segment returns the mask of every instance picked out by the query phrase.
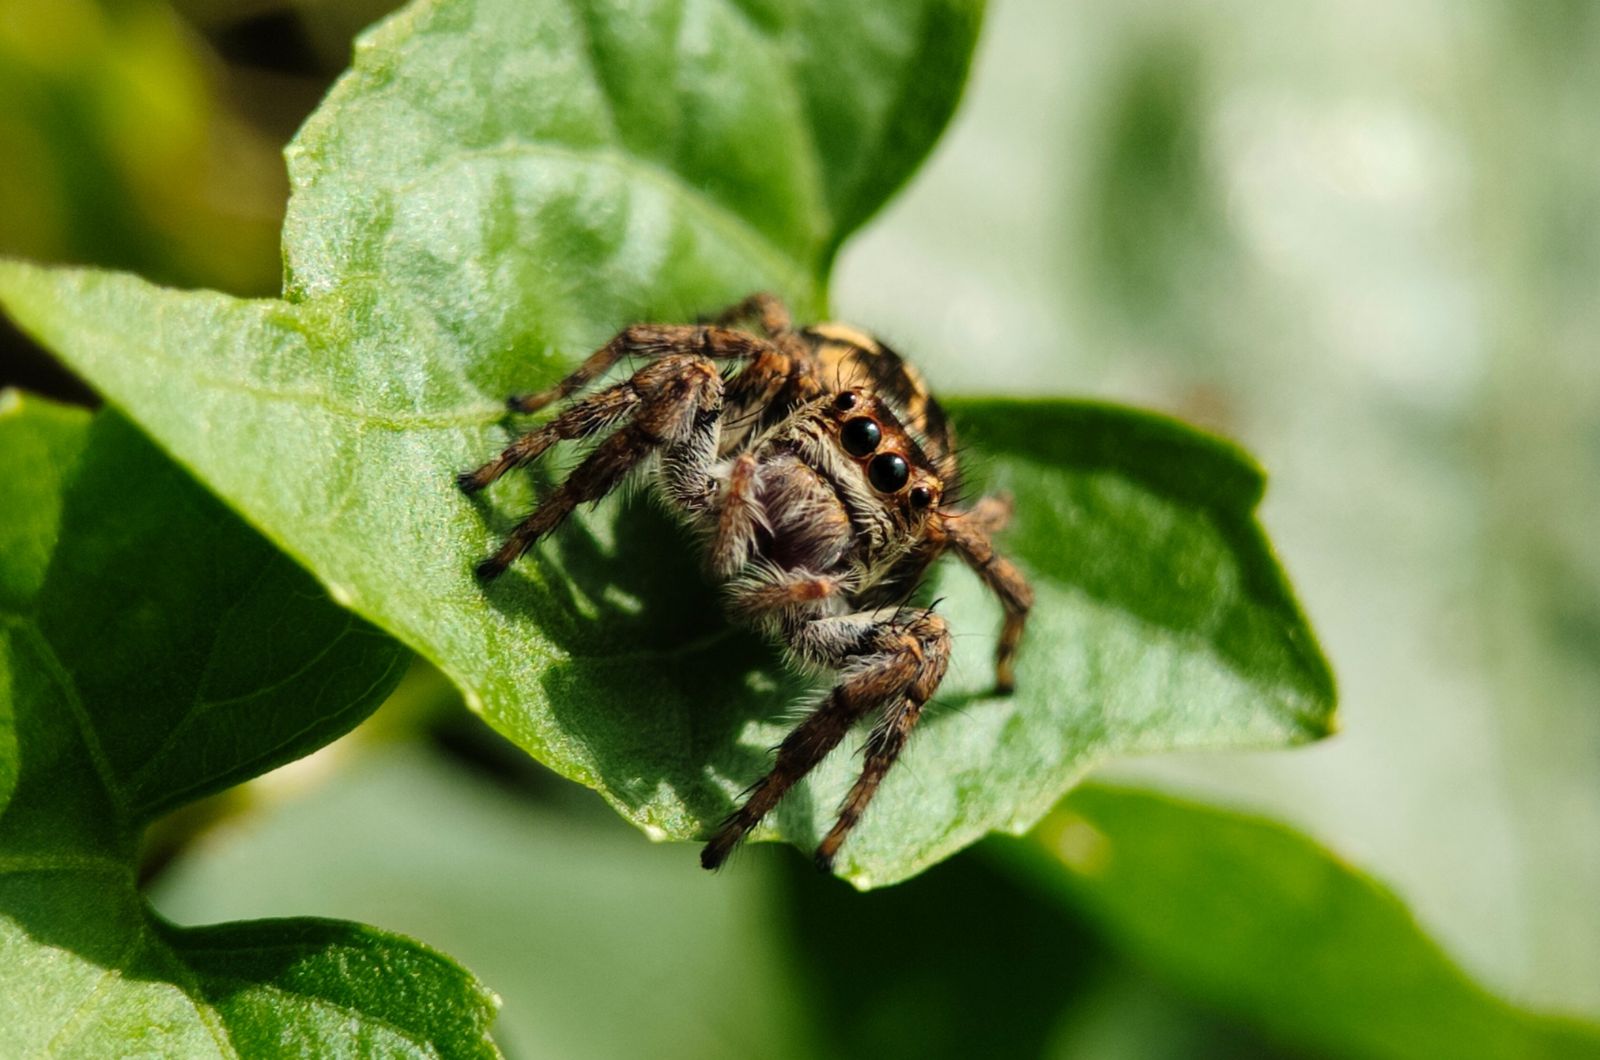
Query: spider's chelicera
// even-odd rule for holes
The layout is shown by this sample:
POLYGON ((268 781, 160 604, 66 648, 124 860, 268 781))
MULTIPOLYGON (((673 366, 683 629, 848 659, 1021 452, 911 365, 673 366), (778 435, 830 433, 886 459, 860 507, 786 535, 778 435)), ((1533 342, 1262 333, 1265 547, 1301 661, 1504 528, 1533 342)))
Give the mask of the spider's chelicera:
POLYGON ((874 718, 861 772, 815 856, 825 870, 860 818, 945 674, 951 638, 943 617, 907 602, 930 566, 947 549, 960 556, 998 597, 1006 613, 995 658, 997 690, 1012 689, 1014 657, 1033 596, 1023 576, 990 542, 1010 517, 1010 501, 988 496, 966 509, 953 503, 958 471, 950 425, 915 369, 887 347, 853 328, 833 323, 795 329, 781 301, 757 293, 706 325, 638 325, 626 328, 553 389, 508 401, 514 412, 533 412, 578 394, 626 357, 646 362, 629 379, 573 401, 550 421, 518 438, 493 460, 457 480, 468 493, 539 457, 558 441, 602 437, 566 479, 547 494, 476 573, 492 580, 582 503, 606 496, 631 471, 648 463, 664 502, 704 539, 710 572, 724 585, 730 612, 783 644, 795 665, 836 674, 836 685, 778 747, 773 766, 704 847, 701 864, 716 869, 750 830, 863 719, 874 718))

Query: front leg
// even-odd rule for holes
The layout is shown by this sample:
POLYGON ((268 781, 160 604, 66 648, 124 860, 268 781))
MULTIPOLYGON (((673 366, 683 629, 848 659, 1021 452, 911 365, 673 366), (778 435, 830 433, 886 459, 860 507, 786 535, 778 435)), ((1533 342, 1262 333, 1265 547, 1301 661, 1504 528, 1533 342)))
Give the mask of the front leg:
POLYGON ((604 375, 626 357, 641 357, 653 360, 673 355, 693 354, 717 360, 753 361, 765 354, 776 355, 781 353, 772 342, 740 331, 718 326, 641 324, 624 328, 603 347, 592 354, 577 368, 553 387, 535 394, 514 396, 507 403, 510 410, 516 412, 535 412, 586 387, 604 375))
POLYGON ((755 292, 736 304, 726 309, 713 320, 715 324, 722 327, 730 327, 753 318, 767 337, 774 338, 787 335, 793 331, 792 320, 788 309, 781 299, 768 292, 755 292))
POLYGON ((656 451, 665 449, 668 458, 678 456, 680 464, 692 464, 705 449, 704 436, 709 429, 713 434, 721 407, 722 380, 713 362, 695 355, 678 355, 662 359, 638 371, 628 385, 638 398, 630 419, 605 439, 513 530, 499 550, 476 566, 478 576, 485 581, 495 578, 542 537, 559 525, 581 503, 598 500, 615 488, 628 472, 656 451))
POLYGON ((907 736, 944 676, 951 646, 946 622, 930 611, 900 612, 818 619, 796 637, 798 651, 843 663, 848 675, 832 689, 825 700, 780 744, 773 769, 754 786, 744 804, 730 816, 702 851, 701 862, 706 869, 719 868, 737 844, 776 806, 785 794, 835 748, 855 723, 880 707, 885 711, 868 742, 867 759, 861 774, 842 805, 837 821, 816 851, 817 864, 826 871, 904 747, 907 736))

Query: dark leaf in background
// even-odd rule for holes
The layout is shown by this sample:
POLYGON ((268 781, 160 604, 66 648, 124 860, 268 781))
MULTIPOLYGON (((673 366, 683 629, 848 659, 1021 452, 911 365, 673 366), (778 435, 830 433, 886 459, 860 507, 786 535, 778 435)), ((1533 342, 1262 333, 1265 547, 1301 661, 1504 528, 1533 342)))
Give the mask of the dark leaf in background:
POLYGON ((310 920, 180 929, 152 915, 134 885, 136 849, 144 824, 160 812, 305 754, 353 727, 382 701, 397 680, 405 658, 390 639, 328 602, 313 581, 187 478, 136 431, 110 413, 97 418, 8 391, 0 395, 0 805, 0 1052, 6 1055, 257 1054, 268 1046, 311 1054, 355 1046, 375 1054, 492 1053, 486 1034, 494 999, 457 965, 409 940, 355 924, 310 920))
POLYGON ((1338 1056, 1410 1058, 1600 1057, 1600 1027, 1528 1013, 1490 994, 1464 974, 1392 892, 1298 833, 1279 824, 1146 792, 1087 786, 1073 793, 1026 843, 999 847, 1032 879, 1085 913, 1140 963, 1157 969, 1188 992, 1258 1026, 1280 1041, 1338 1056))

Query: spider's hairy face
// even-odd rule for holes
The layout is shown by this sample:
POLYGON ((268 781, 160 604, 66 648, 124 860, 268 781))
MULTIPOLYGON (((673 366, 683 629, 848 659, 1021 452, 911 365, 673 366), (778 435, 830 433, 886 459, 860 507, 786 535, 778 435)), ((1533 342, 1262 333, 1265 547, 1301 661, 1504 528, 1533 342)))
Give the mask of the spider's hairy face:
POLYGON ((885 402, 864 388, 852 387, 823 400, 817 412, 826 446, 817 455, 857 523, 872 523, 877 532, 868 536, 881 539, 884 548, 876 551, 900 552, 920 536, 926 521, 942 495, 943 485, 934 468, 885 402))
POLYGON ((513 412, 533 412, 579 394, 627 356, 647 362, 625 380, 572 402, 546 423, 517 438, 499 456, 456 480, 470 493, 564 441, 590 441, 589 454, 477 569, 481 578, 493 578, 581 504, 603 497, 635 469, 653 474, 661 500, 704 541, 706 565, 723 586, 731 613, 770 635, 798 665, 837 674, 834 688, 780 747, 772 769, 717 831, 701 856, 713 868, 859 721, 873 721, 862 774, 840 808, 838 821, 817 847, 817 861, 826 867, 862 814, 944 674, 951 647, 944 617, 908 603, 932 563, 947 551, 963 559, 998 597, 1006 613, 996 652, 996 689, 1011 690, 1014 658, 1033 595, 1019 569, 996 553, 990 538, 1010 517, 1009 500, 991 496, 964 510, 954 501, 959 473, 950 426, 919 373, 890 348, 847 324, 822 324, 796 329, 780 301, 758 293, 723 314, 714 325, 639 324, 626 328, 553 389, 510 401, 513 412))

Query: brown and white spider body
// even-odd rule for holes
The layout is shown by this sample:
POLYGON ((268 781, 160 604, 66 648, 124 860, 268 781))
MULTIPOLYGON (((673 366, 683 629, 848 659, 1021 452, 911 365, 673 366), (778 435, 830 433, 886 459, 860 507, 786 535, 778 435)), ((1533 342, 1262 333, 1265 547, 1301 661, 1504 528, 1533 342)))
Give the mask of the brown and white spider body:
POLYGON ((796 330, 780 301, 757 293, 707 325, 638 325, 625 329, 552 390, 509 400, 515 412, 532 412, 571 397, 566 409, 457 482, 468 492, 479 490, 512 468, 535 460, 558 441, 602 437, 566 479, 548 493, 477 572, 486 581, 499 574, 582 503, 600 499, 637 467, 650 467, 663 502, 703 538, 709 570, 725 587, 730 612, 784 646, 795 665, 838 675, 831 691, 781 743, 771 770, 713 836, 701 855, 704 867, 717 868, 742 838, 863 719, 873 720, 862 770, 815 855, 825 870, 859 819, 944 676, 950 649, 949 627, 934 611, 906 605, 931 564, 948 549, 962 557, 999 598, 1006 614, 996 655, 997 689, 1010 691, 1016 651, 1033 594, 1017 567, 996 553, 990 539, 1009 519, 1009 501, 989 496, 964 511, 949 503, 958 473, 950 426, 916 371, 894 352, 856 329, 830 323, 796 330), (630 378, 585 397, 574 397, 626 357, 646 361, 630 378))

